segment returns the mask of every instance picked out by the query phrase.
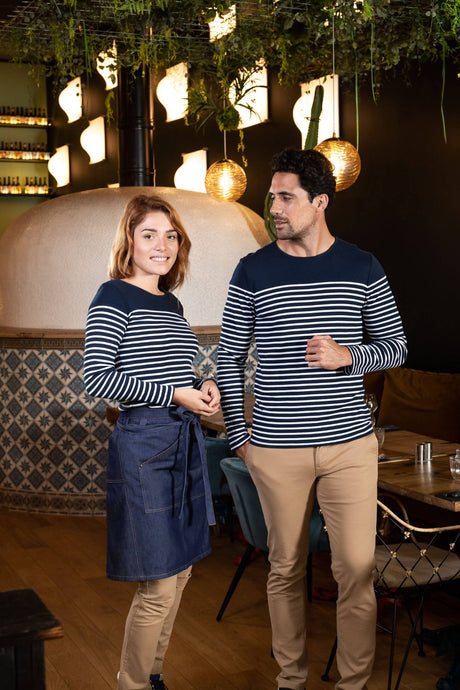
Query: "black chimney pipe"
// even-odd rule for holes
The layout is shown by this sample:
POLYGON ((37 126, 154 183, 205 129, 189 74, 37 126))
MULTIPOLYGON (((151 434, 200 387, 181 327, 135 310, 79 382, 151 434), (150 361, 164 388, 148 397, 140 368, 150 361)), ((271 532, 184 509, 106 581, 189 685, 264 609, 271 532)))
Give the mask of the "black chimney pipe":
POLYGON ((119 169, 119 182, 121 187, 128 186, 154 186, 155 182, 153 143, 153 100, 148 69, 140 69, 133 73, 125 68, 121 68, 119 75, 118 100, 119 169))

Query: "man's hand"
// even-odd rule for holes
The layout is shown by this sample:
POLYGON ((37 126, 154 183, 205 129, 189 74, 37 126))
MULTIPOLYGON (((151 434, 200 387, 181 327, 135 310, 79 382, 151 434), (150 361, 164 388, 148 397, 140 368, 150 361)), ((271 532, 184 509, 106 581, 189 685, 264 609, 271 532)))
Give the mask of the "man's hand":
POLYGON ((220 399, 220 394, 214 381, 206 381, 203 385, 203 389, 199 390, 192 388, 176 388, 172 400, 176 404, 185 407, 195 414, 207 416, 211 416, 219 409, 220 399))
POLYGON ((352 359, 350 351, 346 346, 342 346, 337 343, 329 335, 316 335, 307 341, 306 355, 305 359, 308 363, 308 367, 316 367, 328 370, 334 370, 346 366, 352 366, 352 359))
POLYGON ((236 455, 244 462, 245 462, 246 456, 248 449, 249 445, 249 441, 247 441, 247 442, 235 450, 236 455))

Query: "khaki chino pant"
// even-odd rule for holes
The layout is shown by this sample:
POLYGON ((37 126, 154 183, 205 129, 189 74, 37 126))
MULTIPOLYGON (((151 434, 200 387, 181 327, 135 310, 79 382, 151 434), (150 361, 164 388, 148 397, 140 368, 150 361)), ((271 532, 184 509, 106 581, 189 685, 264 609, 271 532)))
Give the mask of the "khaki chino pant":
POLYGON ((152 581, 140 582, 133 599, 126 623, 117 690, 146 690, 150 688, 149 679, 150 674, 158 674, 162 672, 163 661, 168 646, 176 616, 184 589, 191 575, 191 566, 178 574, 167 578, 152 581))
POLYGON ((375 647, 376 604, 373 586, 377 487, 377 443, 375 434, 354 441, 335 445, 296 449, 278 449, 249 446, 246 461, 258 491, 267 526, 270 567, 267 589, 272 631, 273 652, 281 670, 277 680, 279 686, 297 690, 306 687, 308 671, 306 644, 306 565, 309 547, 309 521, 315 488, 327 527, 331 547, 332 573, 338 585, 337 618, 337 662, 340 678, 335 690, 363 690, 371 673, 375 647))

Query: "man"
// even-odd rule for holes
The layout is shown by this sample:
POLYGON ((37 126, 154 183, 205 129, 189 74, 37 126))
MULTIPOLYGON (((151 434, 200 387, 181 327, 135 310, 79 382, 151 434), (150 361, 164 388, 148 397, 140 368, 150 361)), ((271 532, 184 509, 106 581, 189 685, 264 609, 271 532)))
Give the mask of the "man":
POLYGON ((377 443, 363 396, 363 373, 402 365, 406 355, 406 342, 395 302, 380 264, 372 255, 330 234, 324 215, 336 192, 332 166, 320 152, 287 150, 275 157, 270 192, 272 213, 278 240, 241 260, 232 278, 224 313, 219 351, 218 375, 225 421, 230 445, 248 466, 258 491, 267 525, 270 568, 267 587, 274 655, 281 669, 277 678, 279 690, 300 690, 306 687, 308 671, 306 648, 306 563, 308 554, 309 520, 315 490, 325 519, 331 547, 333 575, 338 584, 337 620, 339 681, 336 690, 363 690, 371 673, 375 646, 375 601, 372 576, 375 535, 377 484, 377 443), (255 334, 258 355, 252 435, 246 431, 243 409, 244 370, 250 341, 255 334))

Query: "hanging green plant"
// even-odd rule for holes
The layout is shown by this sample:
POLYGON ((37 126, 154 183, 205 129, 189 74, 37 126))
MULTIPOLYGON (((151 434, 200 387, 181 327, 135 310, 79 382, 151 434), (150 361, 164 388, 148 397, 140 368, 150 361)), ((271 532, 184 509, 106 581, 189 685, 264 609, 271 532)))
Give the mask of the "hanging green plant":
POLYGON ((318 141, 319 125, 323 102, 324 92, 324 87, 321 85, 317 85, 315 89, 314 97, 312 105, 307 134, 304 146, 305 151, 306 150, 312 149, 317 145, 318 141))
POLYGON ((180 61, 191 63, 193 71, 190 124, 198 114, 202 121, 211 116, 222 127, 237 127, 236 117, 228 98, 230 85, 241 74, 249 74, 256 69, 262 58, 275 71, 282 83, 293 84, 316 79, 330 72, 332 61, 331 17, 335 17, 335 47, 337 71, 344 85, 370 77, 376 99, 384 73, 398 65, 437 60, 458 60, 460 53, 460 3, 456 0, 412 0, 408 2, 373 0, 310 0, 302 5, 286 0, 237 3, 237 25, 232 32, 210 43, 207 22, 229 10, 234 0, 65 0, 54 0, 46 3, 34 3, 28 10, 0 26, 3 45, 8 44, 17 61, 44 65, 60 89, 69 79, 82 75, 94 65, 98 54, 109 49, 115 39, 117 48, 117 66, 133 70, 143 69, 162 70, 180 61))
POLYGON ((269 193, 266 194, 264 205, 264 224, 271 241, 275 241, 277 238, 276 228, 271 213, 272 199, 269 193))

